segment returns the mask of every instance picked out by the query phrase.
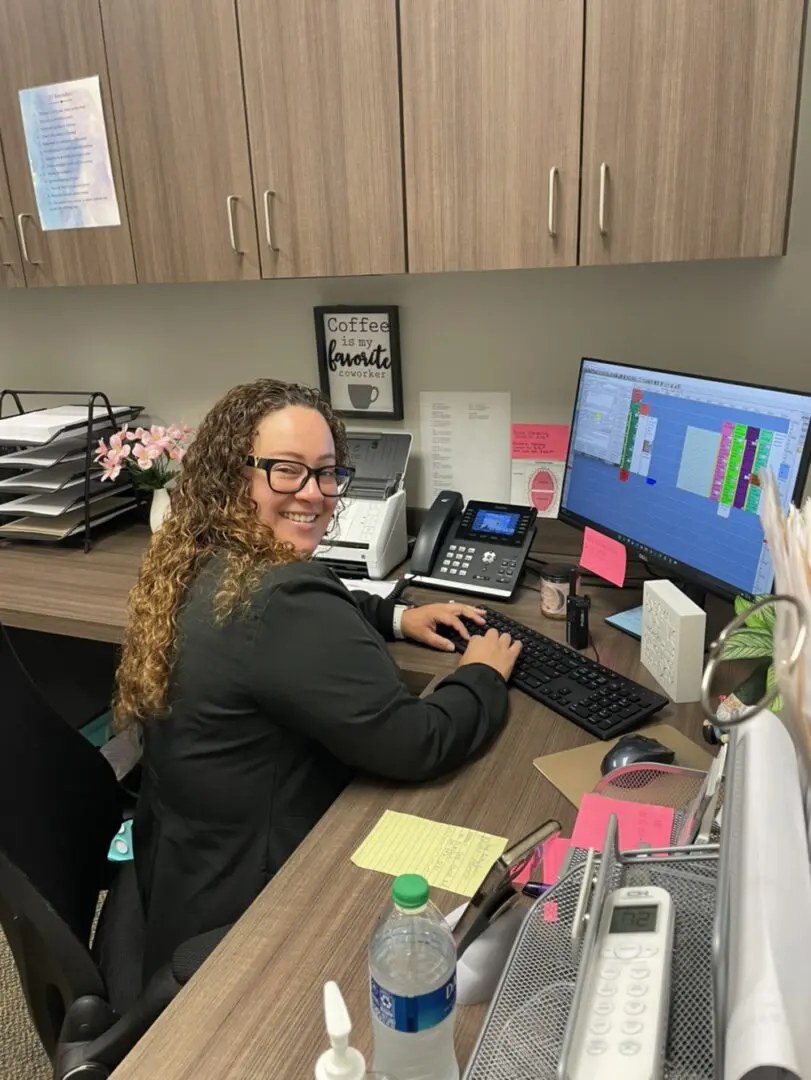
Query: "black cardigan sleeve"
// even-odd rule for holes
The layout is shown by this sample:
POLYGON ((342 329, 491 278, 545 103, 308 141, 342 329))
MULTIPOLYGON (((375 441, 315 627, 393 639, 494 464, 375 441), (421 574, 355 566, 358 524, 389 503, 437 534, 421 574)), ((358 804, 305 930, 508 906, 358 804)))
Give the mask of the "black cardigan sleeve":
POLYGON ((443 680, 429 697, 420 700, 406 689, 382 639, 371 626, 349 591, 322 567, 297 565, 289 574, 278 574, 259 614, 254 644, 246 658, 250 686, 261 704, 282 723, 320 743, 345 764, 394 780, 422 781, 452 770, 483 750, 505 724, 508 706, 506 685, 501 675, 487 665, 467 664, 443 680))
POLYGON ((351 595, 357 606, 369 623, 388 641, 394 640, 393 624, 395 607, 399 601, 381 597, 375 594, 353 589, 351 595))

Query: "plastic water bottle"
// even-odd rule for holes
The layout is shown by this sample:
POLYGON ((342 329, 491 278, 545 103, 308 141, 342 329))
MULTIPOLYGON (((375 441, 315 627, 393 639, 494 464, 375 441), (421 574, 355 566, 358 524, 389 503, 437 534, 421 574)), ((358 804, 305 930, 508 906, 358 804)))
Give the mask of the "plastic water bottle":
POLYGON ((396 1075, 399 1080, 458 1080, 459 1072, 453 1045, 456 995, 456 947, 452 934, 440 912, 430 901, 428 882, 418 875, 402 875, 395 879, 392 889, 392 902, 382 916, 373 934, 370 945, 370 977, 372 1026, 374 1041, 374 1070, 396 1075))

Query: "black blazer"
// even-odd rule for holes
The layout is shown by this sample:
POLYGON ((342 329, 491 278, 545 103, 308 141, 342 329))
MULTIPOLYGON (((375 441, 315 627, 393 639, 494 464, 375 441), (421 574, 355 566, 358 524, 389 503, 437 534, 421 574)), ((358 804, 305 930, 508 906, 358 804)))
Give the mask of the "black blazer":
POLYGON ((329 569, 314 562, 294 563, 269 570, 248 607, 222 626, 213 624, 211 602, 223 565, 215 558, 198 577, 179 616, 176 660, 170 685, 170 714, 147 725, 144 731, 144 778, 135 821, 134 848, 139 886, 146 916, 145 977, 149 977, 185 938, 237 920, 359 769, 399 781, 423 781, 454 769, 484 748, 505 723, 508 691, 501 676, 487 665, 467 665, 445 678, 427 699, 415 698, 405 687, 383 641, 392 638, 393 601, 348 591, 329 569))

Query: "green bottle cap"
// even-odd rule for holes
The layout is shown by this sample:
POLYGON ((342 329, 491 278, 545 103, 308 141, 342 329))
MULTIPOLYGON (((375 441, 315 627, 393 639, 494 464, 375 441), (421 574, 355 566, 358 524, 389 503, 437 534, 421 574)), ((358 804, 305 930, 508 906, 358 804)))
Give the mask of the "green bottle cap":
POLYGON ((392 895, 394 903, 399 907, 406 910, 411 910, 423 907, 427 904, 429 897, 429 885, 425 878, 419 875, 411 874, 403 874, 396 878, 392 887, 392 895))

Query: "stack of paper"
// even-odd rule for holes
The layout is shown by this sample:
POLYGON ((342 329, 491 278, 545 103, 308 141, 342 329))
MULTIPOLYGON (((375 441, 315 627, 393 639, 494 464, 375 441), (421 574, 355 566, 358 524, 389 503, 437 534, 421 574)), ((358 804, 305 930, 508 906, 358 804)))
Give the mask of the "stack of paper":
POLYGON ((0 520, 13 519, 0 526, 0 537, 8 539, 35 539, 57 541, 83 533, 86 524, 95 526, 132 508, 136 503, 130 472, 123 472, 115 482, 102 482, 102 470, 92 458, 100 437, 107 439, 117 426, 128 426, 142 411, 140 406, 126 405, 110 406, 95 405, 91 411, 87 405, 74 403, 51 408, 43 408, 0 418, 0 445, 9 451, 0 455, 0 520), (89 470, 89 483, 86 514, 85 491, 89 470))
MULTIPOLYGON (((61 462, 50 467, 39 468, 21 473, 0 481, 0 491, 15 491, 35 493, 55 492, 84 484, 85 466, 84 455, 79 459, 61 462)), ((102 469, 94 468, 91 472, 91 478, 98 480, 101 476, 102 469)))
MULTIPOLYGON (((81 405, 65 405, 52 408, 36 410, 17 415, 0 418, 0 442, 8 445, 23 444, 41 446, 49 442, 57 436, 66 431, 87 430, 88 407, 81 405)), ((109 426, 109 415, 106 406, 95 406, 93 412, 95 423, 109 426)), ((132 415, 133 409, 129 406, 113 406, 112 411, 115 416, 132 415)))
MULTIPOLYGON (((761 519, 773 562, 775 577, 775 593, 795 598, 804 616, 806 625, 811 632, 811 504, 808 500, 801 510, 791 507, 788 517, 784 513, 777 484, 770 473, 764 478, 761 505, 761 519)), ((811 637, 807 640, 804 654, 792 668, 790 660, 800 633, 801 614, 791 603, 779 603, 777 607, 774 634, 774 654, 776 678, 784 701, 781 716, 792 737, 800 765, 807 820, 811 824, 811 805, 809 798, 811 775, 811 637)))
MULTIPOLYGON (((35 515, 22 517, 0 527, 0 539, 32 539, 50 541, 57 541, 81 534, 86 520, 83 501, 79 506, 65 513, 54 516, 35 515)), ((99 525, 133 508, 136 504, 130 493, 119 496, 107 494, 90 503, 90 517, 91 525, 99 525)))
MULTIPOLYGON (((40 515, 50 517, 57 517, 75 509, 84 502, 84 488, 76 485, 72 485, 62 490, 43 494, 29 494, 0 505, 0 515, 40 515)), ((103 488, 100 482, 92 482, 89 503, 108 497, 111 492, 110 484, 103 488)), ((128 484, 116 485, 113 490, 119 493, 132 487, 128 484)))
MULTIPOLYGON (((0 468, 46 468, 63 462, 81 460, 86 457, 87 439, 86 433, 81 435, 70 434, 57 437, 45 446, 27 448, 0 456, 0 468)), ((108 424, 99 428, 94 432, 93 445, 100 438, 107 439, 112 430, 108 424)))

